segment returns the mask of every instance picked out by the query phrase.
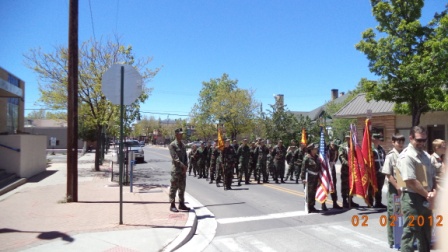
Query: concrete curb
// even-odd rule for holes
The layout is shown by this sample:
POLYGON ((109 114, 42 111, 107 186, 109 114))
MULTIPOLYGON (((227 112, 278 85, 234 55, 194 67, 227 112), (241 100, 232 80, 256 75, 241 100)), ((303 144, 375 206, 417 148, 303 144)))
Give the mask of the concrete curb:
MULTIPOLYGON (((189 212, 189 216, 184 228, 177 238, 172 241, 169 245, 165 247, 162 251, 167 252, 175 251, 187 243, 194 235, 196 233, 198 222, 197 216, 195 211, 190 204, 188 204, 190 208, 191 208, 189 212)), ((193 198, 192 196, 187 193, 185 193, 185 197, 187 202, 190 202, 189 198, 193 198)))

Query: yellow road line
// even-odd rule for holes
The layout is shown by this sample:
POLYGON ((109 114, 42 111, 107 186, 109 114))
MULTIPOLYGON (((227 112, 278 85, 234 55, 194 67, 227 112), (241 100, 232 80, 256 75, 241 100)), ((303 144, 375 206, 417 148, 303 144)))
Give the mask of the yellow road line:
POLYGON ((306 197, 305 196, 303 192, 301 192, 295 190, 289 189, 274 185, 268 184, 262 184, 263 186, 271 188, 276 190, 281 191, 298 196, 302 197, 306 197))

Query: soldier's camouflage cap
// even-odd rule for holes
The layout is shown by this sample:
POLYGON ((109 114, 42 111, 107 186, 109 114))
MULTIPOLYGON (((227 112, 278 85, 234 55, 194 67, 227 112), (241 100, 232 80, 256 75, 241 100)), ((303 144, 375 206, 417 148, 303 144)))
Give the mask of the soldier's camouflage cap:
POLYGON ((310 143, 307 147, 307 149, 311 150, 312 149, 317 148, 320 146, 316 143, 310 143))
POLYGON ((183 134, 182 128, 177 128, 179 129, 175 129, 175 134, 183 134))

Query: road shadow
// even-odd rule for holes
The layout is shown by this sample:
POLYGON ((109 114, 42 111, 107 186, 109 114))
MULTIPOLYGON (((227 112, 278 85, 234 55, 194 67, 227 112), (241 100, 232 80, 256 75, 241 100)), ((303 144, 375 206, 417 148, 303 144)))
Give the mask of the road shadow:
POLYGON ((1 230, 0 228, 0 234, 5 233, 34 233, 38 234, 36 238, 43 240, 48 240, 61 239, 68 242, 73 242, 75 239, 69 235, 66 234, 58 231, 46 231, 42 232, 38 231, 25 231, 13 229, 6 228, 2 228, 1 230))

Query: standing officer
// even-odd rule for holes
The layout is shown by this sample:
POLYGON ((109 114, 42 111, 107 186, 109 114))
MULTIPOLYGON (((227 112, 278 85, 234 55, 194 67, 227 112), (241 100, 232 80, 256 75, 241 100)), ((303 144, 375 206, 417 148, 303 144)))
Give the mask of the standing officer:
POLYGON ((279 183, 278 179, 280 176, 281 182, 282 183, 284 183, 285 165, 286 149, 283 145, 283 141, 279 140, 277 145, 273 148, 272 154, 274 161, 275 173, 274 178, 276 183, 279 183))
POLYGON ((267 161, 267 157, 269 153, 269 149, 265 146, 265 141, 261 138, 259 142, 261 144, 256 148, 255 153, 255 155, 257 159, 256 173, 257 173, 256 179, 258 184, 260 184, 261 174, 263 177, 263 183, 269 183, 268 180, 268 175, 266 169, 267 161))
POLYGON ((372 134, 373 150, 373 154, 375 162, 375 174, 377 182, 377 186, 378 190, 374 194, 372 186, 369 186, 369 193, 368 200, 370 204, 377 208, 387 208, 382 202, 382 190, 384 183, 385 179, 385 175, 381 171, 384 164, 386 154, 384 148, 379 144, 381 137, 381 135, 377 133, 372 134), (375 204, 373 204, 373 194, 375 198, 375 204))
MULTIPOLYGON (((405 137, 402 135, 392 135, 392 144, 394 148, 387 154, 384 165, 381 171, 387 177, 389 182, 388 187, 387 215, 388 216, 387 220, 392 220, 392 216, 394 215, 394 195, 401 196, 401 189, 398 184, 396 178, 396 165, 399 155, 403 149, 404 145, 405 137)), ((394 243, 393 226, 390 225, 390 221, 387 221, 387 225, 388 241, 391 249, 393 247, 394 243)))
POLYGON ((248 171, 250 159, 251 152, 250 148, 247 143, 247 139, 243 139, 243 144, 239 146, 237 153, 237 155, 239 158, 239 167, 238 182, 238 186, 242 185, 241 184, 242 178, 243 172, 245 176, 245 181, 247 182, 249 176, 248 171))
POLYGON ((169 194, 170 207, 170 211, 175 212, 179 212, 175 205, 175 195, 178 190, 179 202, 179 209, 188 211, 191 209, 185 206, 185 200, 184 196, 186 185, 186 173, 188 165, 186 149, 185 145, 182 142, 183 132, 181 128, 175 130, 175 134, 176 140, 170 143, 169 148, 170 154, 172 158, 171 183, 169 194))
POLYGON ((425 146, 427 139, 426 129, 419 126, 415 126, 411 129, 409 138, 410 142, 408 146, 400 154, 397 163, 397 167, 401 174, 401 177, 405 184, 405 188, 402 188, 401 207, 403 215, 403 233, 401 239, 401 252, 407 252, 414 251, 413 245, 415 238, 418 240, 418 251, 430 251, 431 245, 432 222, 428 221, 433 217, 432 211, 436 195, 436 179, 435 170, 431 164, 430 158, 428 153, 424 151, 425 146), (416 223, 422 219, 423 221, 416 223))
POLYGON ((235 164, 235 154, 234 149, 230 144, 230 139, 225 140, 225 146, 221 154, 222 161, 222 165, 224 170, 224 190, 232 190, 231 186, 233 177, 233 173, 235 164))
POLYGON ((341 144, 340 148, 339 149, 339 159, 341 163, 341 194, 343 201, 343 208, 349 208, 349 200, 350 202, 351 207, 359 207, 359 205, 353 202, 352 198, 349 194, 349 166, 348 155, 349 147, 350 135, 346 135, 345 138, 345 142, 341 144))
POLYGON ((310 213, 314 212, 318 212, 316 208, 314 207, 315 203, 315 198, 319 183, 319 173, 321 169, 321 163, 319 158, 317 154, 319 146, 320 145, 312 143, 307 146, 307 153, 303 161, 301 171, 301 178, 304 184, 307 183, 307 198, 308 212, 310 213), (307 180, 305 178, 306 173, 308 173, 307 180))

